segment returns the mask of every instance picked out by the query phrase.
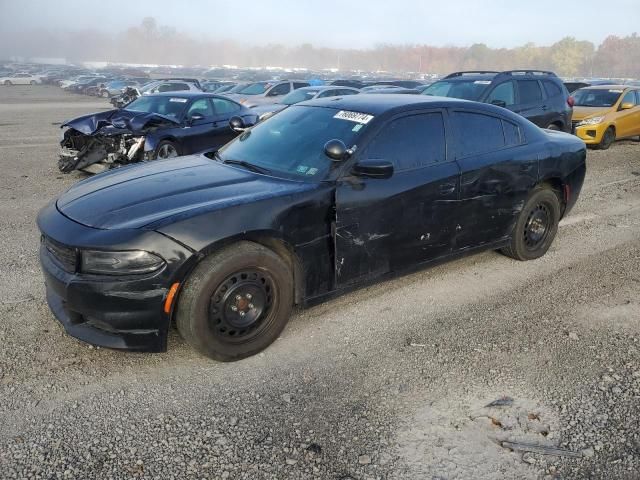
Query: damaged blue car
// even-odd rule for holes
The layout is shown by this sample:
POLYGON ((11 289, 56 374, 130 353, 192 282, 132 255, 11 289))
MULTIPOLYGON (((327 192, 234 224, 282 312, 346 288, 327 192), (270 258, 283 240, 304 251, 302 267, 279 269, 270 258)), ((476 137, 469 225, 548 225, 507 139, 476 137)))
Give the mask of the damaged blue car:
POLYGON ((257 116, 246 107, 228 98, 204 93, 188 93, 168 92, 153 95, 141 96, 122 108, 82 116, 62 124, 64 130, 60 144, 61 148, 58 164, 60 171, 67 173, 77 169, 90 173, 97 173, 127 164, 144 161, 182 156, 220 147, 234 138, 238 134, 228 124, 232 117, 239 117, 249 126, 257 121, 257 116))

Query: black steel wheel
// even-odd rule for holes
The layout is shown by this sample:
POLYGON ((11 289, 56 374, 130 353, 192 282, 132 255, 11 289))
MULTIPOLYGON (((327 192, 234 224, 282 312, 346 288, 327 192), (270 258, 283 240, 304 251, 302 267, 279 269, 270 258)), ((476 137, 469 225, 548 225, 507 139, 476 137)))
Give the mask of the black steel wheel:
POLYGON ((543 185, 533 190, 525 204, 516 221, 509 245, 500 251, 506 255, 518 260, 532 260, 543 256, 551 245, 556 235, 561 214, 561 206, 558 193, 549 186, 543 185))
POLYGON ((222 361, 234 361, 256 354, 275 341, 288 322, 293 304, 293 277, 287 262, 273 251, 259 244, 243 241, 220 250, 201 261, 184 283, 177 302, 175 318, 179 332, 188 343, 208 357, 222 361))

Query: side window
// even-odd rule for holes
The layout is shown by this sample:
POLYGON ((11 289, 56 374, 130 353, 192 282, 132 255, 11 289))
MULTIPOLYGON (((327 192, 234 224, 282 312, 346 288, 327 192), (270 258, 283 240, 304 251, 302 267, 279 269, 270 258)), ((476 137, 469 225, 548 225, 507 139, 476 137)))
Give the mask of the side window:
POLYGON ((308 87, 309 85, 308 83, 304 82, 294 82, 293 84, 293 88, 296 89, 304 87, 308 87))
POLYGON ((201 115, 206 118, 213 116, 213 111, 209 102, 207 98, 203 98, 194 101, 188 109, 186 117, 188 118, 196 114, 201 115))
POLYGON ((219 98, 214 98, 210 100, 212 101, 214 111, 216 115, 220 115, 230 113, 237 111, 240 107, 235 103, 231 101, 219 98))
POLYGON ((624 96, 621 102, 621 104, 624 103, 631 103, 635 105, 637 104, 636 101, 634 93, 634 91, 628 91, 624 96))
POLYGON ((337 94, 342 96, 347 95, 351 95, 359 93, 358 91, 349 89, 341 89, 336 92, 338 92, 337 94))
POLYGON ((512 81, 508 81, 498 85, 491 93, 488 98, 487 103, 504 102, 506 106, 515 105, 515 92, 514 85, 512 81))
POLYGON ((455 112, 453 116, 453 123, 457 136, 458 152, 461 157, 486 153, 501 149, 505 146, 505 138, 501 120, 498 118, 479 113, 463 112, 455 112))
POLYGON ((519 145, 523 143, 520 128, 519 126, 511 122, 502 119, 502 123, 504 134, 505 145, 509 147, 519 145))
POLYGON ((557 96, 562 95, 562 90, 558 85, 551 81, 547 80, 546 79, 543 83, 546 93, 548 98, 552 98, 557 96))
POLYGON ((636 90, 636 105, 640 105, 640 90, 636 90))
POLYGON ((542 93, 539 84, 537 80, 517 80, 519 96, 519 103, 524 104, 536 103, 542 100, 542 93))
POLYGON ((424 113, 403 117, 393 120, 382 129, 367 148, 366 159, 384 159, 392 162, 396 171, 406 171, 446 160, 446 143, 443 119, 441 113, 424 113))
POLYGON ((269 92, 268 96, 276 96, 283 95, 289 93, 290 89, 290 84, 288 83, 284 83, 276 86, 272 88, 273 89, 269 92))

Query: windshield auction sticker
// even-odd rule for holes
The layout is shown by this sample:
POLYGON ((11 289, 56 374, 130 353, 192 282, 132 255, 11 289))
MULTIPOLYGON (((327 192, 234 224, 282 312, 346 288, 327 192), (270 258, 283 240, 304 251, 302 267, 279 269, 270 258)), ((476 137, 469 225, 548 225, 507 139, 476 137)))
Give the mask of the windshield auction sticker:
POLYGON ((367 114, 358 112, 346 111, 339 111, 334 117, 334 118, 346 120, 358 123, 365 125, 369 123, 374 117, 374 116, 367 114))
POLYGON ((187 102, 187 99, 183 98, 170 98, 170 102, 185 103, 187 102))

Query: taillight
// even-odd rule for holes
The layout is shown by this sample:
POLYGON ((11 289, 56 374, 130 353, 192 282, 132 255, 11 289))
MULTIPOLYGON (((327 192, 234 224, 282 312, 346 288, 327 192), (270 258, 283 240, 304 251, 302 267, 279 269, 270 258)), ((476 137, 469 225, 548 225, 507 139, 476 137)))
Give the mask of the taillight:
POLYGON ((567 99, 567 103, 570 107, 574 107, 575 103, 574 97, 570 96, 567 99))

